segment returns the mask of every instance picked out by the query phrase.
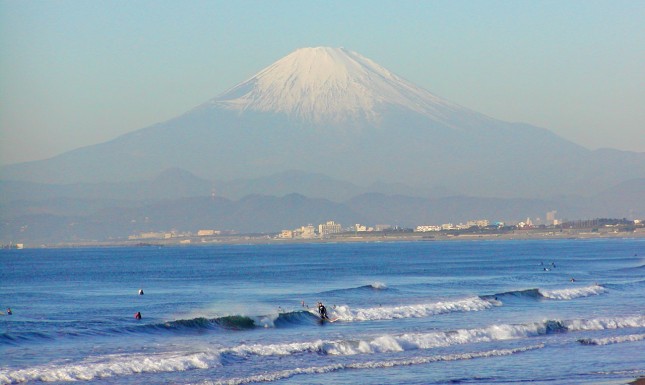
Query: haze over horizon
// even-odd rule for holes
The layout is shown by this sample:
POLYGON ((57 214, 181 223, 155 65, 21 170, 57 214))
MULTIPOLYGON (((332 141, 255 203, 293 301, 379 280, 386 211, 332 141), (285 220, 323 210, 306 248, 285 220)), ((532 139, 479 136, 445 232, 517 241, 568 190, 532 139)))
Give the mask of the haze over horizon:
POLYGON ((41 2, 0 3, 0 44, 5 53, 0 60, 0 165, 47 158, 76 148, 110 140, 118 136, 174 117, 222 93, 271 62, 299 48, 317 46, 346 47, 378 62, 408 80, 448 100, 498 119, 528 123, 545 128, 587 148, 608 147, 645 153, 645 113, 642 108, 645 103, 645 28, 642 24, 645 4, 632 2, 553 2, 504 4, 488 2, 444 2, 408 4, 387 3, 375 10, 367 2, 314 4, 245 2, 185 3, 89 4, 73 2, 45 3, 41 2))

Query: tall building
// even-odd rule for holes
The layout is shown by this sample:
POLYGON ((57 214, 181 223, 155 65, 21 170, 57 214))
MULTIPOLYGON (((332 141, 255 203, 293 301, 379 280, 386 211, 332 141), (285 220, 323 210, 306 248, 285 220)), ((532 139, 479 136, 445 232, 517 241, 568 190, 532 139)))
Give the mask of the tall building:
POLYGON ((320 236, 323 237, 332 234, 334 234, 342 232, 342 228, 340 224, 338 224, 333 221, 329 221, 324 224, 320 224, 319 227, 318 231, 320 236))

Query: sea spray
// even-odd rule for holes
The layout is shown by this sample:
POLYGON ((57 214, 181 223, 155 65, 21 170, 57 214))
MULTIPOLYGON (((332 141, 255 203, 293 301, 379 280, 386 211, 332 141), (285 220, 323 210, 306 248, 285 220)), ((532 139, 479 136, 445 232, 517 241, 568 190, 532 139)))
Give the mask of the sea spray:
POLYGON ((511 355, 543 348, 543 344, 510 349, 502 349, 477 352, 419 357, 408 359, 360 362, 343 364, 336 364, 323 366, 302 368, 297 368, 271 372, 240 378, 234 378, 212 381, 204 381, 198 385, 239 385, 258 382, 271 382, 288 378, 303 374, 323 374, 338 371, 351 369, 355 370, 389 368, 400 366, 406 366, 419 365, 438 362, 465 360, 511 355))
POLYGON ((343 321, 348 322, 410 318, 418 318, 447 313, 458 312, 479 311, 489 309, 495 305, 491 302, 478 297, 472 297, 463 299, 444 301, 422 304, 415 304, 399 306, 390 306, 352 309, 347 306, 338 306, 331 312, 333 316, 343 321))
POLYGON ((577 288, 568 288, 564 289, 550 290, 540 289, 539 291, 542 296, 546 298, 558 300, 568 300, 582 297, 586 297, 595 295, 599 295, 607 291, 603 286, 597 285, 588 286, 577 288))
POLYGON ((124 376, 139 373, 175 372, 196 369, 204 369, 220 365, 219 353, 212 352, 175 352, 152 354, 116 354, 97 357, 90 357, 76 363, 57 365, 45 365, 24 369, 13 370, 5 369, 0 370, 0 385, 14 384, 33 381, 46 382, 66 382, 88 380, 118 376, 124 376))

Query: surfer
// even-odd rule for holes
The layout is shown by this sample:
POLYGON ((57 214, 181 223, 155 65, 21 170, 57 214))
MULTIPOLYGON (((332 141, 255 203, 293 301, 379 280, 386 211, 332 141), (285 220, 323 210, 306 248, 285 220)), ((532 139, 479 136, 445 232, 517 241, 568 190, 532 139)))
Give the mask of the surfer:
POLYGON ((7 315, 12 315, 12 311, 11 308, 7 308, 7 315))
POLYGON ((144 295, 144 293, 142 289, 139 289, 138 294, 140 295, 144 295))
POLYGON ((318 310, 319 314, 322 319, 329 319, 325 306, 321 303, 323 302, 318 302, 318 310))
POLYGON ((141 320, 142 317, 140 312, 136 312, 138 313, 135 313, 134 318, 138 320, 141 320))

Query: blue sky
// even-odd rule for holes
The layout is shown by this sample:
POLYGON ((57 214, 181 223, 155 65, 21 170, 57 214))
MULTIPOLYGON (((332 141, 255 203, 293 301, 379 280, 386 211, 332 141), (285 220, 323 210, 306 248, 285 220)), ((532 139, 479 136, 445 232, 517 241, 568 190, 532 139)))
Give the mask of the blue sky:
POLYGON ((503 120, 525 122, 550 129, 561 136, 589 148, 609 147, 645 153, 645 1, 321 1, 23 1, 1 0, 0 11, 0 165, 46 158, 78 147, 102 142, 178 115, 219 94, 296 49, 311 46, 345 47, 369 58, 410 81, 458 104, 503 120))

